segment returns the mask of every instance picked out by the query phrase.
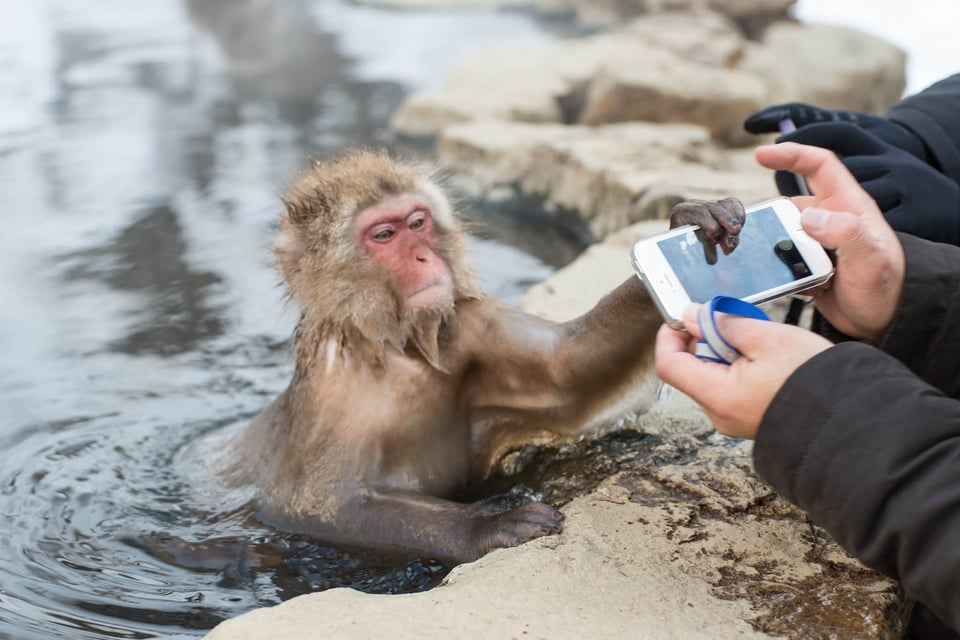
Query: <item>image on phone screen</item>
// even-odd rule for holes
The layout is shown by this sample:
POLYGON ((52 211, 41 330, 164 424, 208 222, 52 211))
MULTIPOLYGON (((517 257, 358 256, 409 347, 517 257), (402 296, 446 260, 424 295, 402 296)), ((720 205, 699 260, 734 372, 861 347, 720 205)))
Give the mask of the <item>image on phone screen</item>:
POLYGON ((717 248, 710 247, 703 242, 705 235, 701 229, 692 229, 686 234, 667 237, 657 243, 692 302, 704 303, 717 294, 742 298, 787 284, 811 275, 811 271, 772 206, 749 213, 740 235, 739 245, 731 254, 725 255, 717 248))

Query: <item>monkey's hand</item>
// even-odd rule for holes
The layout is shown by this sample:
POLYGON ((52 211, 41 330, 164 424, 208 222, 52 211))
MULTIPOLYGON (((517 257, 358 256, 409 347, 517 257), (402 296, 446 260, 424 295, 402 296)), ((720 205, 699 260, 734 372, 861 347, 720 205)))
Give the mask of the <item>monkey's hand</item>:
POLYGON ((501 501, 487 499, 470 505, 475 509, 473 537, 477 558, 494 549, 517 546, 535 538, 561 533, 564 516, 560 511, 542 502, 531 502, 522 506, 502 511, 501 501))
POLYGON ((718 201, 692 200, 679 203, 670 211, 670 227, 673 228, 688 224, 699 226, 702 230, 702 236, 708 263, 712 264, 716 262, 716 246, 720 247, 727 256, 738 246, 740 233, 745 220, 745 209, 738 198, 729 197, 718 201))

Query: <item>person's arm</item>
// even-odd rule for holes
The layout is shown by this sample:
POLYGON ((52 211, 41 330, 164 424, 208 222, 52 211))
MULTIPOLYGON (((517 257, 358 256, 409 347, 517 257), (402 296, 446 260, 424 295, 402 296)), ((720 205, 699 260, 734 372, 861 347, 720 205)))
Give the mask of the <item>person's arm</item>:
POLYGON ((754 461, 757 472, 781 494, 805 510, 845 548, 866 564, 901 581, 907 595, 926 605, 945 622, 960 631, 960 507, 960 403, 918 379, 902 363, 872 347, 858 343, 845 343, 821 352, 802 365, 780 389, 764 415, 755 442, 754 461))
POLYGON ((951 397, 960 398, 960 248, 930 242, 905 234, 899 234, 905 257, 905 276, 902 296, 890 327, 876 343, 880 348, 905 364, 917 375, 951 397))
POLYGON ((954 74, 934 84, 917 94, 903 99, 888 111, 886 118, 908 129, 924 143, 928 153, 928 159, 941 171, 960 185, 960 74, 954 74))

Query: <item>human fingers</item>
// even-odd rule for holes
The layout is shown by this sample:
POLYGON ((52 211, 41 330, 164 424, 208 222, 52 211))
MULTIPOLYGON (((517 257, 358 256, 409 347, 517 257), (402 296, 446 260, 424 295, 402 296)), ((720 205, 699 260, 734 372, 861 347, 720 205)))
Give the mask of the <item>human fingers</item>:
POLYGON ((770 402, 786 380, 805 360, 831 345, 829 341, 815 334, 795 327, 719 313, 715 315, 719 333, 744 355, 730 365, 696 359, 689 350, 693 340, 699 337, 699 329, 693 317, 700 305, 694 305, 686 312, 684 321, 691 337, 688 341, 677 341, 675 336, 660 334, 657 341, 656 362, 657 372, 661 379, 688 395, 699 404, 720 432, 730 436, 752 438, 770 402))
POLYGON ((902 288, 904 273, 904 259, 902 247, 894 232, 884 221, 848 213, 809 208, 802 213, 801 222, 806 233, 826 247, 835 250, 837 261, 836 271, 830 289, 816 299, 817 307, 838 329, 849 335, 861 338, 874 337, 887 327, 892 319, 902 288))
POLYGON ((685 393, 698 402, 706 390, 725 387, 726 366, 701 360, 691 353, 693 341, 699 337, 691 333, 684 333, 663 325, 657 333, 654 351, 656 373, 661 380, 685 393))
POLYGON ((866 193, 836 155, 828 149, 788 142, 779 144, 761 146, 756 151, 756 158, 761 165, 771 169, 801 174, 807 177, 814 193, 814 202, 821 207, 858 213, 869 213, 880 216, 880 212, 872 198, 866 193))
POLYGON ((669 324, 663 324, 658 331, 655 347, 655 357, 669 353, 690 352, 691 341, 695 338, 690 333, 674 329, 669 324))

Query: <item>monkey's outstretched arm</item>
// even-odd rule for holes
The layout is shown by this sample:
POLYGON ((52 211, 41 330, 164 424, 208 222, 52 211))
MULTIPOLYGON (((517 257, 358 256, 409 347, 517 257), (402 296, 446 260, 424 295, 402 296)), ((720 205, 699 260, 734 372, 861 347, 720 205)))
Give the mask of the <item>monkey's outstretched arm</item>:
POLYGON ((555 323, 505 307, 492 311, 485 338, 473 341, 484 346, 471 385, 475 419, 482 422, 523 424, 558 431, 577 430, 592 417, 627 395, 651 370, 653 342, 663 319, 639 278, 631 277, 599 302, 591 311, 567 323, 555 323))
MULTIPOLYGON (((518 423, 564 431, 580 428, 593 417, 623 397, 649 372, 655 335, 662 321, 654 303, 638 278, 632 277, 600 301, 591 311, 567 323, 553 323, 512 310, 502 309, 489 313, 488 336, 478 342, 484 345, 483 366, 479 368, 483 379, 478 400, 482 408, 475 412, 478 422, 490 424, 518 423)), ((671 212, 670 225, 697 224, 703 228, 708 238, 728 254, 736 248, 739 233, 745 221, 745 211, 739 199, 727 198, 716 202, 696 200, 680 203, 671 212)))

